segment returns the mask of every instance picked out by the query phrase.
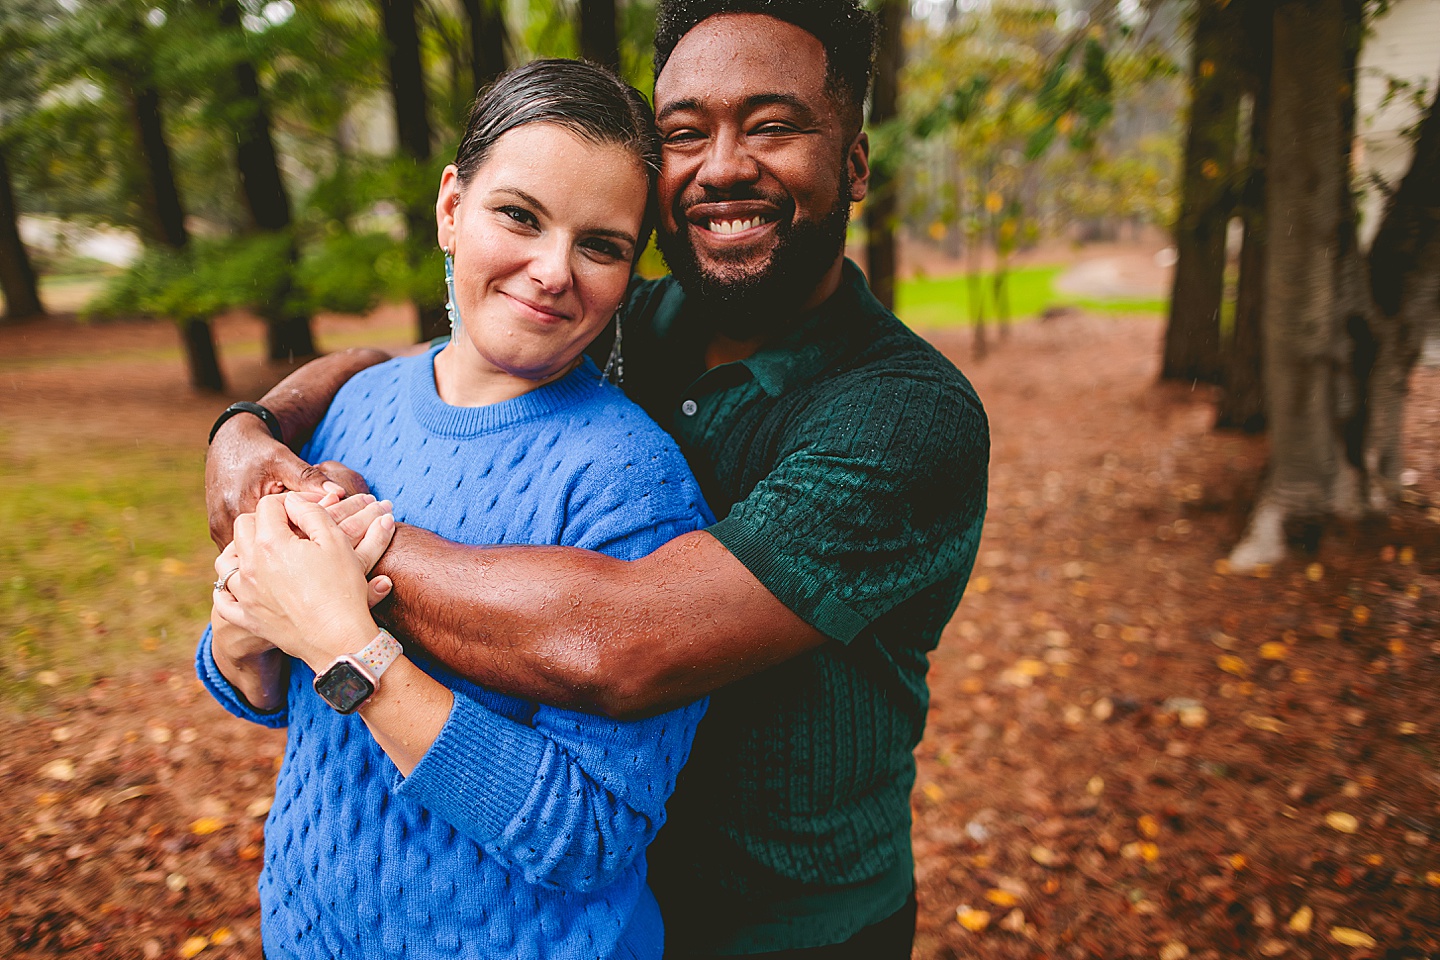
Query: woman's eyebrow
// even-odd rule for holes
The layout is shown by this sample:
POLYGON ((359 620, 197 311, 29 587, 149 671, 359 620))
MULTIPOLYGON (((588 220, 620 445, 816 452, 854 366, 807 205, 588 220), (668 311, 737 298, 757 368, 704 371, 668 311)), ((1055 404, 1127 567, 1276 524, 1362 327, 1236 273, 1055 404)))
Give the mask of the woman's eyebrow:
POLYGON ((550 213, 543 203, 537 198, 523 190, 513 187, 502 186, 495 188, 495 192, 508 194, 535 208, 536 212, 548 217, 550 213))
MULTIPOLYGON (((494 192, 507 194, 534 208, 541 215, 547 217, 552 215, 540 200, 527 192, 517 187, 502 186, 495 188, 494 192)), ((590 235, 606 237, 619 240, 634 246, 638 241, 634 235, 623 230, 599 226, 583 228, 582 232, 590 235)))

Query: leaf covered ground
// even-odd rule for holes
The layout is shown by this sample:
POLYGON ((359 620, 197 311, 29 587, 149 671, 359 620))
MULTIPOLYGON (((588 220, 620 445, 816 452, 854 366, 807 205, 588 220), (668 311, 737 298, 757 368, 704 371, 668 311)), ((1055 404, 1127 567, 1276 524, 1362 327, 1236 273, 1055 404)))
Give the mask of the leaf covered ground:
MULTIPOLYGON (((994 443, 989 519, 972 585, 931 664, 932 707, 913 800, 920 911, 915 957, 1429 957, 1440 953, 1440 369, 1417 370, 1410 403, 1408 500, 1390 519, 1299 531, 1292 558, 1257 577, 1230 575, 1221 560, 1238 536, 1265 462, 1264 441, 1210 432, 1210 398, 1204 389, 1155 385, 1159 323, 1074 316, 1019 327, 982 363, 973 363, 963 331, 932 338, 974 379, 990 412, 994 443)), ((163 518, 193 531, 192 554, 84 516, 42 536, 111 541, 118 559, 96 566, 98 599, 53 595, 41 569, 0 577, 7 639, 0 682, 6 701, 0 732, 0 956, 258 957, 256 877, 281 737, 228 718, 196 686, 186 652, 205 585, 203 520, 163 518), (39 633, 18 644, 20 602, 28 618, 97 656, 47 662, 39 633), (176 622, 163 638, 149 635, 158 609, 176 622)), ((1 330, 0 450, 34 483, 48 483, 35 458, 83 464, 86 449, 153 448, 198 482, 204 430, 218 404, 186 392, 168 326, 133 324, 108 329, 1 330)), ((237 393, 257 394, 269 374, 248 359, 230 366, 237 393)), ((367 331, 331 328, 332 344, 367 331)))

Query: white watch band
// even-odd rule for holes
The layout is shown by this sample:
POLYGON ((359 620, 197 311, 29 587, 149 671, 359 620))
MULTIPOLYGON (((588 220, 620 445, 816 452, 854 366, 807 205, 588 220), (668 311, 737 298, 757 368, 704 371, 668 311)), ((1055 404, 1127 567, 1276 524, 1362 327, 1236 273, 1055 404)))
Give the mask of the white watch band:
POLYGON ((352 656, 366 667, 377 681, 394 661, 403 653, 403 649, 399 643, 389 632, 382 628, 373 640, 365 647, 352 656))

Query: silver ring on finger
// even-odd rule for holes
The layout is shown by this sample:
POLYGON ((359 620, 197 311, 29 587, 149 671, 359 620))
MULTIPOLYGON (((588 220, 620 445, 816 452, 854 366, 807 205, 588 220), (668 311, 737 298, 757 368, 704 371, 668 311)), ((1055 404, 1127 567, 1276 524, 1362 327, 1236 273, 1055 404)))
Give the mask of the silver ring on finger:
POLYGON ((229 579, 239 572, 240 567, 233 567, 222 575, 214 582, 213 587, 215 591, 230 593, 228 586, 229 579))

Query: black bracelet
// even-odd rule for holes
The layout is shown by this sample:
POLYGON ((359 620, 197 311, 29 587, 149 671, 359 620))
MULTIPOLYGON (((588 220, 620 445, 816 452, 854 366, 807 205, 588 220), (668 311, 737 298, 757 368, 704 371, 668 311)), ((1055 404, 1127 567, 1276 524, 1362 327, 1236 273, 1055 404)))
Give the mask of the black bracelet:
POLYGON ((234 416, 241 413, 247 413, 257 416, 265 423, 274 439, 278 442, 285 444, 281 423, 274 413, 258 403, 247 401, 240 401, 232 404, 223 411, 212 426, 207 443, 212 443, 215 436, 221 426, 234 416))

